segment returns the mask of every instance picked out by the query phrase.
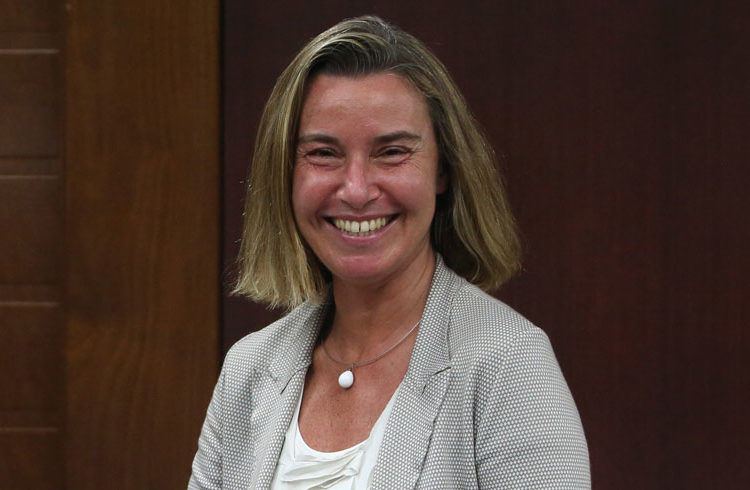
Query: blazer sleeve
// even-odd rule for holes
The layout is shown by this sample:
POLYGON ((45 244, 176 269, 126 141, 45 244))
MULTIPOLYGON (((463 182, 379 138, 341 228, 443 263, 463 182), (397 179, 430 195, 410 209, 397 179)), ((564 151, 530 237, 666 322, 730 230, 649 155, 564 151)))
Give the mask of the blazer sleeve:
POLYGON ((547 337, 539 328, 533 327, 521 332, 513 345, 500 362, 489 394, 478 401, 477 428, 475 443, 476 468, 480 488, 505 489, 535 488, 554 489, 590 489, 590 477, 588 451, 579 415, 571 394, 561 372, 547 337))
POLYGON ((222 403, 224 388, 224 368, 216 384, 199 439, 197 451, 192 466, 192 473, 188 485, 188 490, 217 490, 222 489, 222 403))

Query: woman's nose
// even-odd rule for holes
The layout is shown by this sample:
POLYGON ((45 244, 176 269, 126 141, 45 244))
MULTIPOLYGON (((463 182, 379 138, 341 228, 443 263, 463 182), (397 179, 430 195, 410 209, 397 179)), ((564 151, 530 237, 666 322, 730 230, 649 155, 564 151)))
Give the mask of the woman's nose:
POLYGON ((368 158, 361 156, 353 156, 348 159, 343 174, 343 181, 339 189, 338 197, 354 209, 362 209, 369 203, 377 199, 380 193, 379 189, 374 178, 374 169, 370 169, 368 158))

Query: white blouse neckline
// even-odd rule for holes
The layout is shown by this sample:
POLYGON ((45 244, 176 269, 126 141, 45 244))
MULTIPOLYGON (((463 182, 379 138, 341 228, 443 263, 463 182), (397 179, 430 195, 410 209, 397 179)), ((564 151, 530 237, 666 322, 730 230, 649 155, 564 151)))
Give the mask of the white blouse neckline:
POLYGON ((333 490, 359 488, 366 488, 375 465, 389 415, 398 391, 398 387, 370 431, 368 438, 348 448, 331 452, 318 451, 308 445, 304 440, 299 429, 298 420, 303 392, 300 395, 294 415, 286 434, 284 443, 277 466, 272 489, 328 489, 333 490))

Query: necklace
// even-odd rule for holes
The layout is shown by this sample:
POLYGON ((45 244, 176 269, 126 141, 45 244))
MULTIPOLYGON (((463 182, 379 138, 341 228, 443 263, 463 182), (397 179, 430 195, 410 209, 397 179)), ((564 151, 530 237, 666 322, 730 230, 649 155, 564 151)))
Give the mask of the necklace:
POLYGON ((323 350, 327 357, 333 362, 341 365, 348 366, 348 369, 342 372, 338 377, 338 383, 341 388, 348 389, 354 384, 354 378, 353 369, 356 367, 364 366, 375 362, 384 357, 407 339, 420 323, 421 319, 399 340, 385 351, 379 355, 369 360, 357 362, 344 362, 333 358, 326 348, 325 343, 321 344, 323 350))

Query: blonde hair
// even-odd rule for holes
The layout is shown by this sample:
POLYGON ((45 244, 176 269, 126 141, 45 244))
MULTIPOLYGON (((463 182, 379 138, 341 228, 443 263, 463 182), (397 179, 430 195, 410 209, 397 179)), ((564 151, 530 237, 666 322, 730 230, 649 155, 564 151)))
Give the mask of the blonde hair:
POLYGON ((440 168, 448 180, 448 190, 437 197, 431 233, 432 246, 457 273, 485 290, 496 289, 518 269, 520 262, 520 246, 514 222, 496 166, 494 153, 468 109, 463 97, 440 61, 416 38, 377 17, 365 16, 343 21, 312 39, 296 56, 280 76, 263 111, 256 139, 250 179, 247 192, 242 241, 238 259, 239 275, 234 292, 276 306, 291 308, 307 300, 322 301, 328 288, 330 274, 304 242, 296 226, 291 203, 291 184, 299 120, 304 101, 306 84, 316 75, 322 73, 345 76, 361 76, 382 72, 396 73, 409 81, 425 99, 432 119, 440 156, 440 168))

